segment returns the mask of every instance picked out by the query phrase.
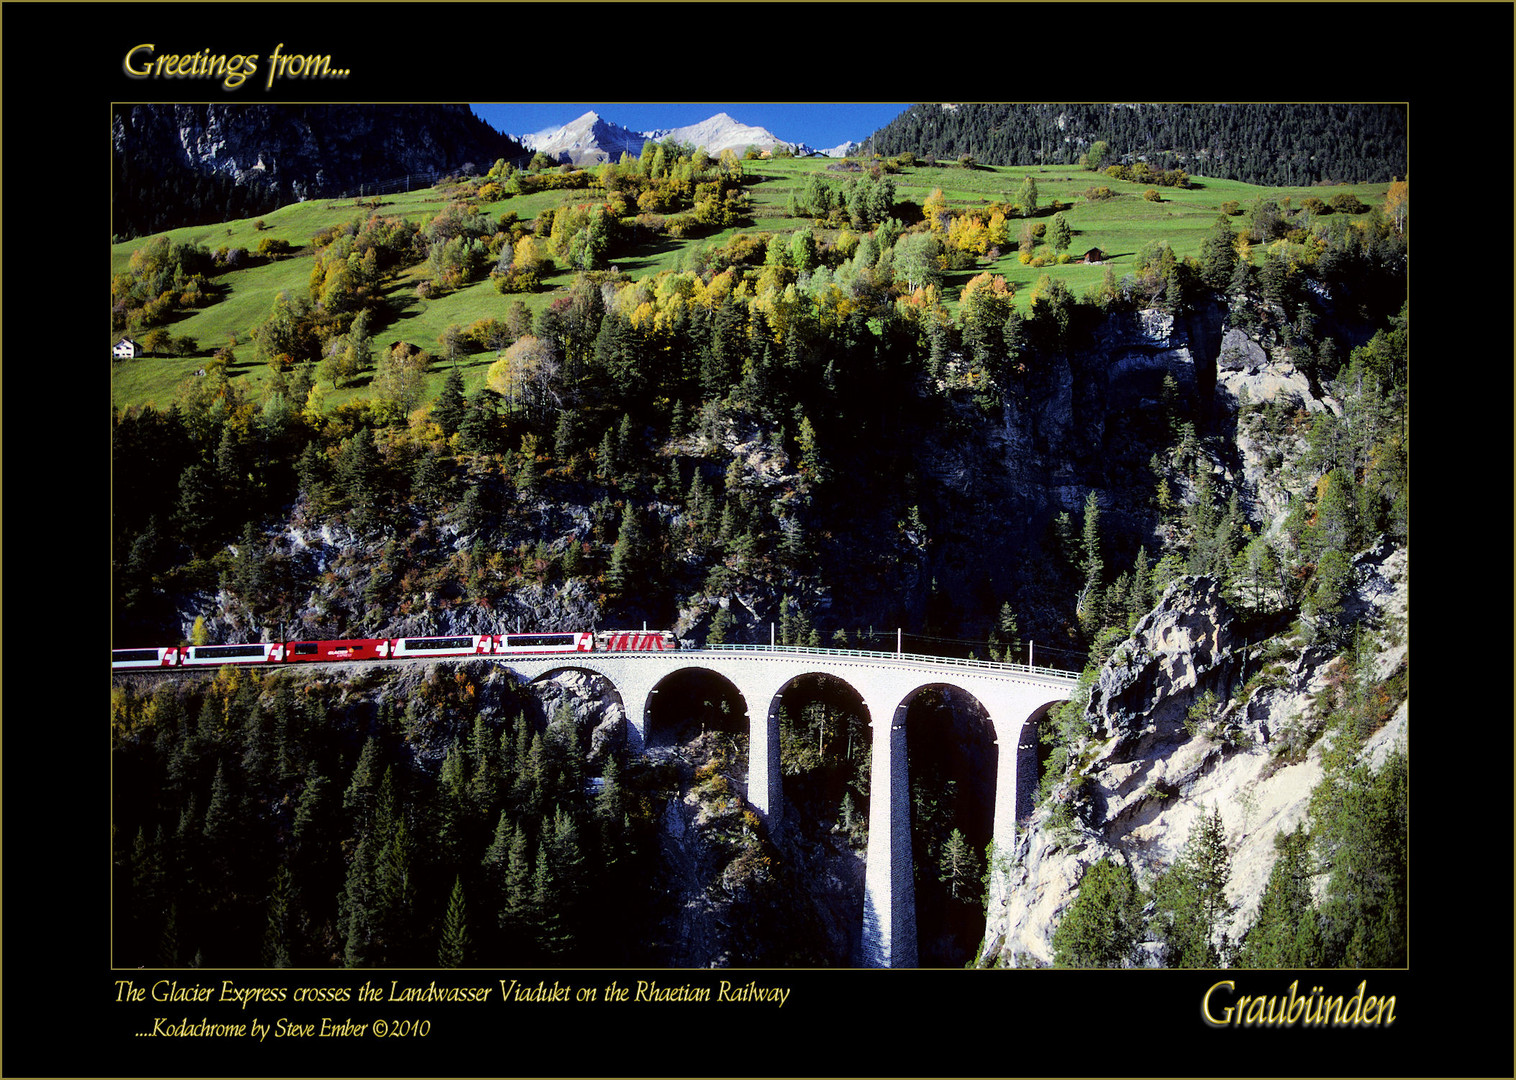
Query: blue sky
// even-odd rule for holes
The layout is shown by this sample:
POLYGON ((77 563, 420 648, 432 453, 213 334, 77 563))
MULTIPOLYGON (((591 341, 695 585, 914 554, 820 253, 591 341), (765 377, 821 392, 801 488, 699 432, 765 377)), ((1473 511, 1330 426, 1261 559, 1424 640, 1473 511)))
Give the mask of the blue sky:
POLYGON ((782 141, 801 142, 818 149, 827 149, 849 140, 861 140, 899 115, 908 104, 806 103, 753 103, 725 104, 629 102, 592 104, 538 103, 472 104, 475 113, 502 133, 514 135, 529 134, 564 124, 592 110, 604 119, 634 131, 640 131, 687 126, 724 112, 743 124, 766 128, 782 141))

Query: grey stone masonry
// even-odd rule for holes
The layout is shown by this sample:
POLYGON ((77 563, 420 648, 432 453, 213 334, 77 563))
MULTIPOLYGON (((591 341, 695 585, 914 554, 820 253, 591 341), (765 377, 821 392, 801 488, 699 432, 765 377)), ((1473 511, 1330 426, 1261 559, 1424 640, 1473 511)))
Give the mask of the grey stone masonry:
POLYGON ((909 787, 905 734, 906 715, 915 696, 928 688, 951 687, 972 696, 984 707, 994 728, 998 751, 993 840, 998 851, 1014 846, 1018 793, 1026 769, 1018 773, 1018 748, 1028 721, 1039 719, 1051 704, 1067 699, 1078 681, 1072 673, 1042 668, 906 654, 764 646, 731 646, 704 649, 645 653, 582 653, 569 656, 512 657, 498 661, 528 682, 565 669, 587 670, 603 676, 617 691, 627 714, 629 747, 638 752, 646 745, 650 701, 663 681, 690 668, 714 672, 735 687, 746 708, 750 732, 748 802, 773 831, 781 828, 783 804, 779 756, 779 704, 783 691, 799 677, 821 673, 846 682, 860 695, 873 730, 869 836, 862 931, 857 965, 873 967, 914 967, 918 961, 911 857, 909 787))

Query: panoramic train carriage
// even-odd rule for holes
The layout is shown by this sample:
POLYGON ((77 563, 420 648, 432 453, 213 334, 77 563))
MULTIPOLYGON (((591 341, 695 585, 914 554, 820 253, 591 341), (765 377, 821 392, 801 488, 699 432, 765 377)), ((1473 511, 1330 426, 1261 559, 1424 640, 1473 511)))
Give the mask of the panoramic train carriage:
POLYGON ((181 648, 182 664, 187 666, 202 665, 245 664, 279 662, 284 659, 284 647, 282 642, 256 643, 228 645, 192 646, 181 648))
POLYGON ((287 644, 285 658, 286 662, 320 662, 387 658, 390 654, 390 642, 386 639, 342 639, 322 641, 292 641, 287 644))
POLYGON ((113 649, 113 668, 157 668, 178 666, 180 658, 181 649, 177 647, 151 647, 153 648, 113 649))
POLYGON ((410 637, 395 639, 391 647, 391 655, 395 658, 430 657, 468 655, 487 655, 494 651, 494 637, 490 635, 463 635, 442 637, 410 637))
POLYGON ((594 649, 594 636, 587 632, 567 632, 561 633, 507 634, 498 639, 497 653, 504 654, 586 652, 594 649))

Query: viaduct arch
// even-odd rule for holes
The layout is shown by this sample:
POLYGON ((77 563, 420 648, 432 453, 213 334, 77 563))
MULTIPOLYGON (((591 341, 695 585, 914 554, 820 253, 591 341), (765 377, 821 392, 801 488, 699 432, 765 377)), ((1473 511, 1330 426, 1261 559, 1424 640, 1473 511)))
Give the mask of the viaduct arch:
POLYGON ((1078 681, 1072 673, 1028 666, 900 654, 769 646, 728 646, 658 653, 590 653, 550 656, 518 656, 496 661, 530 682, 566 668, 591 671, 605 678, 619 693, 627 715, 629 750, 645 750, 650 703, 665 678, 691 668, 712 671, 734 686, 746 707, 749 738, 748 802, 773 831, 782 827, 779 713, 783 690, 801 675, 824 674, 845 682, 859 694, 872 732, 871 796, 862 935, 856 965, 868 967, 915 967, 918 960, 911 850, 909 790, 905 724, 910 705, 921 690, 947 685, 973 697, 985 709, 994 732, 997 756, 993 838, 998 851, 1014 845, 1018 809, 1030 796, 1023 788, 1035 785, 1036 754, 1023 745, 1025 733, 1055 704, 1070 697, 1078 681))

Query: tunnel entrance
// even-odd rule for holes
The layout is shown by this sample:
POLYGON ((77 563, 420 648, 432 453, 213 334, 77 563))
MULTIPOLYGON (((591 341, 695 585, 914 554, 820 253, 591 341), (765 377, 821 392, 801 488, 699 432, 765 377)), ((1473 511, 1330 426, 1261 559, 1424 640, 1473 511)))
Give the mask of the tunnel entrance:
POLYGON ((972 958, 984 932, 983 878, 986 850, 992 839, 998 768, 998 753, 994 729, 986 710, 974 697, 954 688, 940 685, 923 688, 912 698, 906 717, 906 732, 919 967, 961 967, 972 958))

